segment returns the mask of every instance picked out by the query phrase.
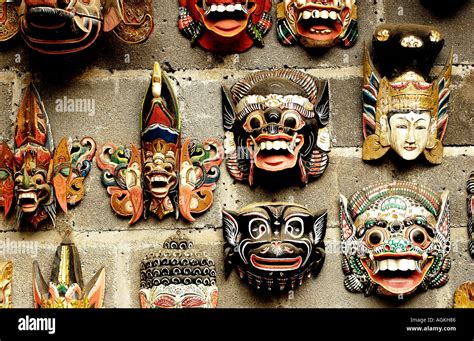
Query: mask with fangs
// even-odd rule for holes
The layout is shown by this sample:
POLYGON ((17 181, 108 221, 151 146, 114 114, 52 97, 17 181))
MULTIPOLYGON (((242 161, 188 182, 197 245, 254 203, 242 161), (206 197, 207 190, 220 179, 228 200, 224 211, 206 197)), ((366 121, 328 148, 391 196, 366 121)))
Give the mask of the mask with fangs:
POLYGON ((439 194, 424 186, 407 182, 393 182, 385 184, 376 184, 363 189, 347 199, 341 195, 340 217, 343 260, 342 266, 345 277, 344 283, 347 290, 355 293, 364 292, 366 296, 374 293, 385 296, 402 296, 412 294, 418 289, 424 290, 441 287, 447 283, 449 278, 448 273, 451 263, 449 258, 450 244, 450 229, 448 191, 439 194))
POLYGON ((240 53, 245 51, 254 45, 263 46, 263 37, 272 26, 272 20, 270 12, 272 5, 272 0, 179 0, 179 17, 178 26, 182 33, 191 40, 192 44, 198 43, 202 47, 207 50, 212 52, 231 53, 240 53))
POLYGON ((277 32, 278 38, 283 45, 293 45, 299 42, 304 46, 310 48, 328 48, 338 44, 344 47, 350 47, 354 45, 358 37, 357 8, 355 0, 326 0, 322 1, 306 0, 282 0, 277 6, 277 32))
POLYGON ((93 139, 86 137, 81 140, 62 139, 55 150, 48 117, 37 91, 32 83, 28 87, 18 110, 13 154, 6 143, 0 144, 0 205, 4 207, 5 216, 15 204, 19 225, 26 224, 37 228, 40 223, 49 218, 54 225, 55 221, 57 205, 66 213, 69 206, 74 206, 84 198, 84 181, 90 170, 92 158, 95 154, 96 146, 93 139))
POLYGON ((247 181, 252 186, 258 177, 275 183, 276 178, 299 178, 301 183, 306 184, 309 178, 319 177, 327 167, 330 144, 329 132, 327 126, 329 119, 329 93, 327 81, 318 81, 312 76, 301 71, 286 69, 282 70, 256 72, 234 85, 230 90, 223 86, 223 115, 225 135, 225 150, 228 171, 238 181, 247 181))
POLYGON ((181 135, 178 102, 170 81, 157 63, 155 63, 152 78, 143 102, 141 128, 141 150, 133 144, 130 148, 107 143, 97 150, 97 165, 103 171, 102 182, 111 196, 111 207, 120 216, 130 217, 130 224, 137 222, 142 216, 147 217, 148 212, 154 213, 160 220, 171 213, 178 219, 180 213, 188 221, 195 221, 193 215, 205 212, 213 204, 213 193, 220 174, 219 166, 222 161, 223 149, 221 143, 214 139, 208 139, 202 143, 188 139, 181 146, 181 135))
POLYGON ((0 2, 0 41, 5 41, 10 39, 20 32, 26 44, 35 51, 46 54, 67 54, 77 52, 85 49, 93 44, 103 32, 113 31, 116 36, 127 43, 141 43, 149 37, 153 30, 153 7, 152 0, 78 0, 74 1, 66 0, 5 0, 0 2))

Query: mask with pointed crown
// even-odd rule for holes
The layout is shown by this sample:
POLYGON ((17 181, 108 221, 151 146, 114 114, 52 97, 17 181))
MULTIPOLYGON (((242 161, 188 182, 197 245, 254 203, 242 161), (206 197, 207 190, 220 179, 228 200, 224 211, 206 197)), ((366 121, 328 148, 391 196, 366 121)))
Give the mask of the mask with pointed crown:
POLYGON ((195 221, 193 215, 205 212, 213 204, 213 193, 220 175, 219 165, 222 161, 223 149, 221 143, 214 139, 208 139, 202 143, 188 139, 181 145, 180 117, 177 99, 170 81, 159 65, 155 63, 151 81, 144 98, 141 117, 141 150, 133 144, 130 148, 107 143, 97 150, 97 164, 102 171, 102 182, 111 196, 111 206, 118 215, 130 218, 129 223, 134 225, 143 215, 145 219, 150 211, 160 219, 172 213, 177 219, 180 214, 188 221, 195 221))
POLYGON ((252 186, 259 180, 268 180, 275 183, 277 179, 296 178, 305 185, 309 178, 318 178, 327 167, 330 147, 329 131, 327 127, 329 119, 329 94, 327 81, 319 81, 314 77, 301 71, 285 69, 287 70, 263 71, 256 72, 236 83, 230 90, 223 86, 223 118, 225 134, 225 150, 228 171, 236 180, 248 182, 252 186))
POLYGON ((450 93, 452 49, 449 55, 446 65, 440 75, 432 81, 428 80, 430 69, 436 57, 444 45, 444 40, 438 30, 432 26, 412 25, 395 25, 388 24, 377 27, 373 37, 374 52, 379 61, 379 72, 375 67, 367 48, 364 53, 363 122, 364 141, 362 154, 363 160, 372 160, 379 159, 392 149, 404 160, 414 160, 422 153, 431 164, 438 164, 442 162, 443 152, 443 142, 448 120, 447 107, 450 93))
POLYGON ((245 51, 254 45, 263 47, 263 36, 268 32, 272 25, 272 18, 270 12, 272 5, 272 0, 179 0, 179 17, 178 26, 181 32, 194 44, 198 44, 203 48, 211 52, 234 53, 240 53, 245 51))
POLYGON ((400 296, 412 294, 418 289, 425 290, 441 287, 447 283, 449 278, 448 273, 451 263, 449 258, 450 244, 450 229, 448 191, 439 194, 424 186, 407 182, 396 182, 372 185, 357 192, 348 199, 341 195, 340 220, 343 258, 342 266, 345 277, 344 283, 347 290, 355 293, 376 294, 387 296, 400 296))
POLYGON ((7 215, 12 207, 16 206, 17 215, 19 224, 31 225, 36 228, 41 222, 49 218, 54 225, 58 204, 64 212, 68 212, 68 206, 73 206, 82 200, 85 194, 84 183, 85 178, 90 172, 92 159, 95 153, 96 145, 93 139, 86 137, 81 140, 74 140, 63 138, 55 150, 48 116, 34 84, 29 84, 18 110, 13 153, 6 142, 0 143, 0 206, 4 206, 4 214, 7 215))
POLYGON ((163 243, 163 250, 145 257, 141 263, 140 274, 140 290, 139 295, 141 308, 216 308, 218 300, 218 290, 216 282, 216 270, 214 261, 208 256, 206 252, 194 249, 193 243, 178 231, 176 235, 169 238, 163 243))
POLYGON ((311 214, 304 206, 288 203, 277 202, 277 203, 263 202, 249 205, 243 208, 239 212, 223 211, 223 225, 225 241, 225 271, 227 278, 236 265, 240 278, 257 290, 274 291, 285 291, 292 290, 302 285, 304 278, 314 276, 318 274, 324 262, 325 256, 324 239, 327 221, 327 211, 311 214))
POLYGON ((55 255, 49 285, 44 279, 41 273, 39 265, 36 260, 33 264, 33 294, 36 308, 102 308, 105 290, 105 268, 102 266, 88 284, 84 286, 82 274, 82 269, 77 248, 73 242, 66 237, 58 247, 55 255))
POLYGON ((356 0, 327 0, 323 1, 307 0, 280 0, 277 6, 277 35, 279 40, 282 44, 290 46, 299 42, 304 46, 310 48, 329 48, 339 44, 344 47, 349 47, 355 44, 358 36, 357 11, 356 0))
POLYGON ((12 284, 13 266, 12 262, 6 261, 0 261, 0 308, 12 308, 12 284))
POLYGON ((118 38, 128 43, 139 43, 145 41, 153 31, 153 11, 152 0, 113 0, 109 1, 97 0, 79 0, 75 1, 63 0, 7 0, 0 3, 0 41, 5 41, 11 39, 20 31, 24 40, 29 47, 41 53, 50 54, 65 54, 77 52, 85 49, 94 43, 103 32, 113 31, 118 38))

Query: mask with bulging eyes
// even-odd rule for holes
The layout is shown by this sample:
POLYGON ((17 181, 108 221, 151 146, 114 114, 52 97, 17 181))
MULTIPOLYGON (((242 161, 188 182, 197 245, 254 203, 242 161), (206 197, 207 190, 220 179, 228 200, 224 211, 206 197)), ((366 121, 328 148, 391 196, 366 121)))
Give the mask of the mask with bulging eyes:
POLYGON ((247 181, 251 185, 257 182, 257 178, 274 180, 280 177, 297 177, 301 183, 306 184, 309 178, 319 177, 327 167, 330 139, 327 127, 329 116, 329 94, 327 82, 319 81, 308 74, 295 70, 257 71, 234 85, 230 90, 223 86, 223 112, 225 135, 225 151, 227 158, 227 167, 230 174, 239 181, 247 181))
POLYGON ((283 45, 293 45, 299 42, 304 46, 310 48, 328 48, 338 44, 347 47, 354 45, 358 37, 357 8, 355 0, 331 0, 323 1, 301 0, 281 0, 277 6, 277 32, 278 38, 283 45))
POLYGON ((424 186, 406 182, 392 182, 394 183, 372 185, 356 193, 348 200, 341 195, 341 231, 343 259, 343 270, 346 277, 344 282, 347 289, 352 292, 363 292, 367 295, 374 293, 387 296, 408 295, 419 289, 425 290, 440 287, 447 283, 450 260, 448 256, 450 248, 449 213, 448 192, 439 194, 424 186))
POLYGON ((272 5, 272 0, 179 0, 179 18, 178 25, 181 32, 194 44, 198 44, 203 48, 211 52, 232 53, 240 53, 245 51, 254 45, 263 47, 263 37, 272 26, 272 18, 270 12, 272 5))
POLYGON ((324 247, 324 238, 327 219, 327 212, 312 214, 303 206, 287 203, 256 203, 243 208, 239 212, 223 211, 223 224, 226 243, 225 248, 226 261, 225 268, 228 277, 232 269, 236 265, 240 277, 253 287, 259 290, 278 291, 292 290, 302 284, 304 277, 318 274, 323 264, 325 256, 324 247))

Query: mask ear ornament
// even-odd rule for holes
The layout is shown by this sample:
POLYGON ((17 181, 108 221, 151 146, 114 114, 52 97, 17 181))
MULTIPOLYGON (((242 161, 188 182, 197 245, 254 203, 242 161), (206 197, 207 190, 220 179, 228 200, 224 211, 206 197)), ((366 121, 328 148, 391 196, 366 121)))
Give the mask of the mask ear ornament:
POLYGON ((442 163, 443 149, 442 142, 445 134, 448 120, 447 106, 450 92, 452 61, 452 49, 442 72, 431 83, 429 75, 430 69, 444 44, 444 40, 438 30, 432 26, 412 25, 394 25, 387 24, 377 27, 373 37, 374 54, 378 61, 378 71, 373 62, 368 49, 364 47, 364 83, 362 93, 364 107, 363 124, 364 142, 362 156, 365 161, 379 159, 391 149, 403 159, 412 160, 423 154, 429 163, 438 164, 442 163))
POLYGON ((450 242, 449 202, 447 192, 437 193, 424 186, 412 183, 399 181, 390 183, 372 185, 357 192, 348 199, 341 195, 340 219, 341 235, 341 249, 343 254, 342 267, 345 277, 344 284, 348 291, 367 295, 376 294, 384 296, 399 296, 410 295, 417 291, 437 288, 446 284, 449 280, 450 258, 449 260, 450 242))
POLYGON ((304 278, 317 275, 323 266, 325 255, 324 239, 327 222, 327 211, 312 214, 303 206, 287 203, 255 203, 242 208, 239 212, 223 211, 223 226, 225 242, 224 250, 225 256, 225 273, 227 278, 235 267, 241 279, 257 291, 264 291, 275 292, 292 290, 302 285, 304 278))

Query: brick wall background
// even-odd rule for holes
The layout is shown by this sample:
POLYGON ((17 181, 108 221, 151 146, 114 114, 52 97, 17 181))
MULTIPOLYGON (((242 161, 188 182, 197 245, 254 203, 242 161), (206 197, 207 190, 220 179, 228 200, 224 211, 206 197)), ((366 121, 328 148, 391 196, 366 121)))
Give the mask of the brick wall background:
POLYGON ((111 35, 106 35, 88 52, 60 59, 39 55, 27 50, 20 37, 0 47, 0 138, 12 143, 13 129, 20 99, 29 79, 35 81, 49 115, 56 144, 64 136, 91 136, 100 144, 110 140, 118 144, 139 143, 139 118, 141 103, 154 61, 159 61, 175 83, 181 107, 183 136, 192 138, 223 137, 220 91, 220 84, 230 85, 254 70, 288 67, 301 69, 330 82, 331 116, 329 125, 332 141, 329 166, 323 177, 302 188, 271 189, 258 187, 251 190, 246 184, 234 183, 223 166, 213 207, 193 224, 170 218, 160 221, 152 217, 129 228, 127 220, 116 217, 110 208, 109 197, 100 182, 100 173, 95 164, 86 182, 87 194, 82 203, 67 214, 58 214, 56 231, 49 223, 36 232, 18 231, 13 217, 0 220, 0 239, 10 241, 35 241, 38 246, 37 253, 22 254, 8 249, 0 257, 14 261, 13 301, 15 307, 32 307, 32 261, 38 259, 45 278, 49 277, 55 250, 61 239, 59 232, 71 227, 81 257, 85 282, 103 265, 107 266, 105 307, 138 307, 139 263, 143 256, 162 246, 163 241, 178 228, 195 241, 196 246, 206 249, 217 263, 220 294, 219 307, 451 307, 454 289, 461 283, 474 277, 473 263, 467 251, 465 182, 474 165, 474 49, 474 37, 470 32, 474 9, 470 1, 449 2, 450 9, 440 13, 429 8, 429 1, 409 0, 358 0, 360 39, 353 48, 311 52, 300 47, 286 48, 278 44, 274 27, 265 38, 265 49, 254 48, 242 55, 218 56, 190 46, 177 29, 177 0, 155 0, 155 31, 149 40, 142 45, 130 46, 123 44, 111 35), (347 196, 359 189, 376 181, 390 181, 394 179, 412 181, 430 186, 436 190, 449 189, 451 201, 452 268, 449 283, 442 288, 419 294, 405 301, 392 301, 350 293, 344 289, 339 253, 330 246, 339 242, 338 209, 339 192, 347 196), (362 52, 364 41, 370 41, 374 28, 382 22, 434 24, 444 33, 446 45, 439 57, 438 69, 444 64, 449 46, 454 48, 455 57, 444 163, 439 166, 431 166, 422 160, 405 165, 389 157, 378 163, 368 164, 361 160, 362 132, 360 95, 362 68, 362 52), (305 204, 310 210, 329 209, 329 221, 326 235, 327 257, 320 275, 315 279, 306 280, 293 297, 287 295, 266 297, 254 293, 233 273, 227 281, 223 273, 223 242, 220 213, 222 208, 237 209, 251 202, 281 200, 305 204), (96 114, 56 112, 55 100, 65 97, 76 99, 94 99, 96 114))

